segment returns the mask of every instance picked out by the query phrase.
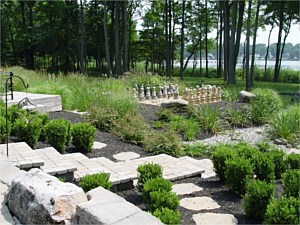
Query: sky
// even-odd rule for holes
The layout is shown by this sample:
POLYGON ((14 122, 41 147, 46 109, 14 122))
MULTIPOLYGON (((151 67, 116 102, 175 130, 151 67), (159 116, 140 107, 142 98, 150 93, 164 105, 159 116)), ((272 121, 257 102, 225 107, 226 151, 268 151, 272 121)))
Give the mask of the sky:
MULTIPOLYGON (((294 45, 300 43, 300 23, 292 26, 289 34, 287 38, 286 43, 291 43, 294 45)), ((260 43, 267 44, 269 33, 271 26, 267 27, 266 27, 265 31, 261 31, 263 30, 261 29, 258 30, 258 35, 256 41, 257 44, 262 44, 260 43)), ((278 27, 277 27, 273 29, 270 40, 270 43, 275 43, 277 42, 278 34, 278 27)))

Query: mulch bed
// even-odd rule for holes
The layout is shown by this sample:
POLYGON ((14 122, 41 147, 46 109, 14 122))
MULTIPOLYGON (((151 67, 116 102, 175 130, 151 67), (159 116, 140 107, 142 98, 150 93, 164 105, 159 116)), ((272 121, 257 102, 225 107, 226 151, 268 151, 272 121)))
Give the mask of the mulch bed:
MULTIPOLYGON (((180 196, 180 198, 202 196, 207 196, 212 198, 217 201, 221 208, 213 210, 209 210, 209 212, 233 214, 238 220, 239 224, 254 224, 261 223, 261 221, 255 221, 248 218, 245 215, 242 208, 242 198, 230 193, 223 183, 220 182, 217 177, 207 178, 207 179, 196 177, 192 178, 188 178, 173 183, 193 183, 203 188, 203 190, 189 195, 180 196)), ((93 151, 86 155, 91 158, 96 157, 105 157, 113 161, 117 161, 113 157, 113 155, 122 152, 131 151, 140 154, 141 157, 150 156, 142 147, 125 142, 115 135, 97 130, 95 136, 95 140, 106 144, 108 145, 100 150, 93 151)), ((123 197, 128 201, 134 204, 143 210, 147 210, 141 196, 136 188, 133 189, 117 192, 117 194, 123 197)), ((145 121, 149 124, 155 120, 160 107, 159 106, 145 105, 140 105, 140 111, 145 121)), ((61 118, 69 120, 73 123, 85 121, 83 117, 77 114, 70 112, 60 111, 62 112, 53 112, 49 113, 50 119, 61 118)), ((181 224, 195 224, 192 218, 193 215, 199 213, 198 211, 193 211, 180 207, 179 208, 181 215, 181 224)), ((240 103, 228 103, 220 102, 213 105, 214 106, 223 109, 229 104, 235 108, 239 108, 244 105, 240 103)), ((50 146, 47 142, 39 142, 36 148, 42 148, 50 146)), ((74 151, 74 147, 71 145, 67 147, 66 152, 70 153, 74 151)), ((277 189, 282 191, 281 185, 277 183, 277 189)), ((205 213, 205 210, 200 211, 205 213)))

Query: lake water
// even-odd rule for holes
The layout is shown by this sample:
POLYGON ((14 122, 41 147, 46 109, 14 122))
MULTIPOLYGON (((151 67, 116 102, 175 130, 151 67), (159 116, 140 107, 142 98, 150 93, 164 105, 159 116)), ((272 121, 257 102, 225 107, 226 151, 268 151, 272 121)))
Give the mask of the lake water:
MULTIPOLYGON (((300 61, 282 61, 281 66, 282 69, 289 69, 296 70, 300 71, 300 61)), ((260 68, 264 68, 265 64, 265 61, 263 60, 255 60, 255 65, 260 68)), ((217 66, 217 60, 208 60, 208 66, 212 68, 216 68, 217 66)), ((267 63, 268 68, 274 68, 275 66, 275 61, 268 61, 268 65, 267 63)), ((193 60, 190 60, 188 64, 188 67, 193 67, 193 60)), ((200 66, 200 60, 196 60, 196 67, 199 68, 200 66)), ((202 68, 205 68, 205 60, 202 60, 202 68)), ((238 62, 237 67, 242 67, 242 63, 240 62, 238 62)), ((181 65, 177 62, 176 61, 175 66, 179 66, 181 65)))

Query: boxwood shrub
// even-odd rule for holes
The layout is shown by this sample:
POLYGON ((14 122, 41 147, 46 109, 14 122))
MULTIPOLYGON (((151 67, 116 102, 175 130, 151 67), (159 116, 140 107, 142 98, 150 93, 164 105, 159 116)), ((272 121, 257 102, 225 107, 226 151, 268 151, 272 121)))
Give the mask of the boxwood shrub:
POLYGON ((36 145, 38 141, 39 137, 41 133, 42 127, 42 120, 37 117, 38 118, 33 118, 33 116, 28 116, 28 118, 26 119, 22 117, 16 119, 14 127, 15 127, 15 132, 16 136, 19 141, 23 141, 27 143, 31 148, 34 148, 36 145))
POLYGON ((8 131, 7 133, 6 126, 6 118, 2 116, 0 116, 0 141, 1 145, 3 143, 5 143, 7 135, 8 136, 10 136, 11 130, 11 123, 8 119, 8 131))
POLYGON ((153 215, 157 217, 162 223, 167 224, 171 224, 169 225, 176 224, 180 224, 180 212, 177 210, 172 210, 168 208, 163 208, 165 207, 157 209, 153 212, 153 215))
POLYGON ((286 164, 288 169, 300 169, 300 154, 292 153, 288 155, 286 159, 286 164))
POLYGON ((286 198, 288 197, 282 197, 276 200, 272 200, 268 206, 267 209, 264 219, 264 224, 300 224, 300 209, 299 207, 300 203, 300 199, 297 199, 292 197, 286 198))
POLYGON ((143 191, 144 184, 149 180, 151 179, 160 178, 162 177, 162 168, 159 164, 147 163, 148 164, 139 165, 137 169, 138 173, 138 187, 140 191, 143 191))
POLYGON ((262 153, 255 155, 252 160, 254 168, 254 172, 256 176, 256 178, 262 181, 271 182, 273 182, 275 178, 275 166, 271 159, 266 155, 262 153))
POLYGON ((106 173, 99 173, 95 174, 87 175, 83 176, 80 182, 80 185, 85 192, 87 192, 91 190, 101 186, 102 187, 109 190, 110 189, 112 185, 110 181, 109 182, 110 175, 106 173))
POLYGON ((170 192, 172 189, 172 183, 169 181, 161 177, 156 177, 158 178, 151 179, 144 183, 143 190, 143 198, 145 202, 149 201, 150 197, 150 193, 152 192, 161 191, 165 191, 170 192))
POLYGON ((78 123, 74 125, 73 124, 72 133, 72 142, 75 147, 75 149, 84 152, 90 152, 92 148, 94 141, 94 137, 96 130, 96 128, 90 124, 88 123, 78 123))
POLYGON ((282 179, 284 190, 285 195, 288 197, 293 196, 291 197, 300 198, 300 169, 296 170, 289 170, 282 174, 282 179))
POLYGON ((217 149, 213 151, 211 156, 211 160, 212 160, 214 166, 214 170, 221 181, 224 181, 225 179, 225 161, 234 157, 237 154, 228 146, 224 145, 220 145, 215 148, 217 149))
POLYGON ((177 195, 175 193, 167 191, 156 191, 150 193, 150 198, 147 204, 147 207, 150 212, 153 212, 157 209, 164 208, 168 208, 172 210, 176 210, 179 204, 179 200, 177 195))
POLYGON ((234 158, 227 159, 225 162, 225 182, 229 189, 233 192, 239 195, 241 195, 245 194, 246 190, 246 186, 251 179, 253 179, 253 167, 250 160, 242 158, 236 157, 232 157, 234 158))
POLYGON ((247 186, 246 193, 243 199, 243 207, 247 216, 254 219, 261 220, 263 219, 269 203, 273 198, 274 196, 274 184, 269 184, 263 181, 257 180, 252 180, 247 186))
POLYGON ((49 143, 50 144, 60 152, 63 153, 71 138, 71 127, 72 125, 70 121, 62 119, 56 119, 48 122, 45 127, 46 138, 49 143))
POLYGON ((265 154, 273 161, 275 170, 275 177, 276 179, 280 179, 283 172, 285 172, 286 168, 286 164, 284 158, 286 154, 281 150, 277 149, 272 149, 274 150, 267 151, 265 154))

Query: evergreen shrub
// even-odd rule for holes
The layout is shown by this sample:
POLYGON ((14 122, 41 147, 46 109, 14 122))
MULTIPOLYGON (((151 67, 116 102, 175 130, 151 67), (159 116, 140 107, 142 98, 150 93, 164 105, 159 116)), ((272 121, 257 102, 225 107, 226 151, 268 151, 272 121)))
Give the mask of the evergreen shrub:
POLYGON ((110 189, 112 185, 110 181, 109 180, 110 175, 106 173, 99 173, 95 174, 87 175, 83 176, 80 182, 80 185, 85 192, 87 192, 100 186, 108 190, 110 189))
POLYGON ((282 181, 284 189, 284 192, 287 197, 291 197, 300 198, 300 169, 296 170, 289 170, 282 174, 282 181))
POLYGON ((156 209, 167 208, 171 209, 172 210, 176 210, 179 204, 179 200, 177 195, 175 193, 167 191, 154 191, 156 192, 151 192, 150 195, 149 201, 147 204, 147 208, 148 208, 150 212, 154 212, 156 209))
POLYGON ((153 215, 159 219, 162 223, 167 224, 173 225, 174 224, 180 224, 180 214, 179 210, 172 210, 168 208, 163 208, 165 207, 157 209, 153 212, 153 215))
POLYGON ((72 142, 76 149, 78 150, 86 153, 91 151, 94 141, 94 137, 96 130, 96 128, 90 124, 88 123, 76 123, 78 124, 74 124, 72 130, 72 142))
POLYGON ((172 189, 172 183, 169 181, 161 177, 156 177, 158 178, 151 179, 144 183, 143 190, 143 198, 145 202, 149 201, 151 192, 162 191, 170 192, 172 189))
POLYGON ((144 185, 148 180, 158 178, 162 178, 162 168, 159 164, 147 163, 148 164, 139 165, 137 169, 138 173, 138 187, 140 191, 144 191, 143 190, 144 185))

